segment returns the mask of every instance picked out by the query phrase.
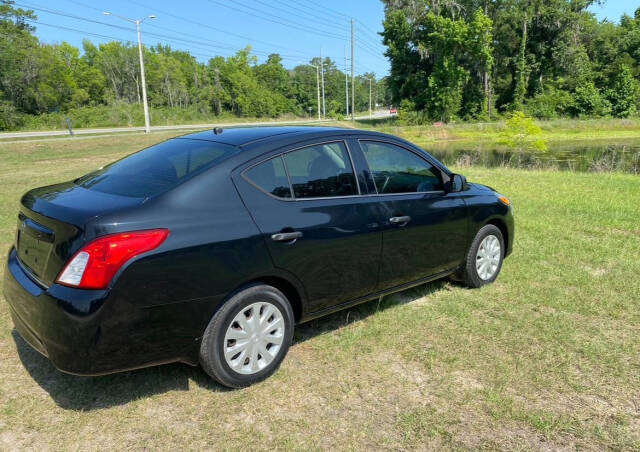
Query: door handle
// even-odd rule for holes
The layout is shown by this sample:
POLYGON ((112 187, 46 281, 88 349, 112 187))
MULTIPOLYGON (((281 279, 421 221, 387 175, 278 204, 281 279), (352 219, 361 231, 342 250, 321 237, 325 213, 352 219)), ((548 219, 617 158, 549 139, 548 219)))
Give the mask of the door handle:
POLYGON ((396 217, 392 217, 389 219, 390 223, 395 224, 401 224, 399 225, 405 224, 411 221, 411 217, 409 216, 398 216, 396 217))
POLYGON ((287 242, 294 241, 298 239, 303 237, 303 233, 299 231, 296 231, 292 232, 282 232, 271 235, 271 239, 275 241, 283 242, 287 242))

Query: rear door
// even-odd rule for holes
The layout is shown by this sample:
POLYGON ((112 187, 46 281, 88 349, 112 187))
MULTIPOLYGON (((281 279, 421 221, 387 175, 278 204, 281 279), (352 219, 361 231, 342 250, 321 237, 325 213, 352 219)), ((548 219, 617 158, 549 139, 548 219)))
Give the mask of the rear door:
POLYGON ((383 247, 379 283, 380 290, 400 285, 452 269, 462 262, 467 246, 467 208, 461 197, 457 193, 446 194, 443 185, 443 172, 421 152, 394 142, 362 139, 359 143, 374 182, 379 213, 378 220, 383 227, 383 247))
POLYGON ((376 200, 360 195, 365 188, 363 176, 356 171, 346 142, 339 140, 313 143, 286 149, 261 161, 240 169, 234 176, 234 180, 244 201, 266 241, 275 266, 285 270, 296 276, 304 284, 309 304, 307 312, 311 313, 367 295, 376 289, 381 249, 381 234, 376 211, 376 200))

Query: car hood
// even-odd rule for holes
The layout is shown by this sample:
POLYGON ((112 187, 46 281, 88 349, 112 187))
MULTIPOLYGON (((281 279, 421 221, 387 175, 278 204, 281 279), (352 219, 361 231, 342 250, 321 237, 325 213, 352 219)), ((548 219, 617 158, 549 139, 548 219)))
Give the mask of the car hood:
POLYGON ((476 189, 480 191, 485 191, 496 192, 496 190, 486 185, 477 183, 468 183, 469 186, 476 189))

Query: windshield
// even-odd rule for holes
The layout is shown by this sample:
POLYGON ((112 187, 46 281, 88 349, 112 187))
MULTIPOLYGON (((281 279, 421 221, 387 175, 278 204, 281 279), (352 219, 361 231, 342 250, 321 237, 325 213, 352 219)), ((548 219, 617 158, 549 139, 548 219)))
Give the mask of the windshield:
POLYGON ((150 147, 79 178, 74 182, 79 186, 88 189, 116 195, 145 198, 154 196, 169 190, 236 153, 238 148, 223 144, 209 141, 177 138, 169 140, 150 147))

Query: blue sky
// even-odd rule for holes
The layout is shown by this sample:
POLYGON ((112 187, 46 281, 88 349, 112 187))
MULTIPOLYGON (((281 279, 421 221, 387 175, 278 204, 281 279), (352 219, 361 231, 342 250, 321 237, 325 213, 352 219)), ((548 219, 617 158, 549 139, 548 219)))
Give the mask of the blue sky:
MULTIPOLYGON (((148 45, 159 43, 168 44, 177 49, 187 49, 201 61, 207 61, 209 57, 217 55, 227 56, 250 43, 261 62, 271 52, 283 54, 285 66, 290 67, 307 62, 322 51, 337 62, 340 68, 344 69, 344 47, 348 45, 349 17, 356 17, 356 73, 374 72, 379 76, 386 75, 390 66, 382 54, 381 38, 375 34, 381 30, 384 13, 382 2, 375 0, 184 0, 180 2, 173 0, 15 0, 17 6, 35 9, 39 23, 36 33, 42 41, 50 43, 65 41, 80 47, 84 37, 98 44, 114 38, 136 42, 135 26, 115 17, 101 15, 104 10, 132 18, 141 18, 154 13, 157 17, 142 24, 143 42, 148 45), (78 17, 103 23, 89 22, 78 17)), ((590 9, 600 18, 617 21, 624 12, 632 14, 638 3, 634 0, 609 0, 602 6, 595 6, 590 9)))

